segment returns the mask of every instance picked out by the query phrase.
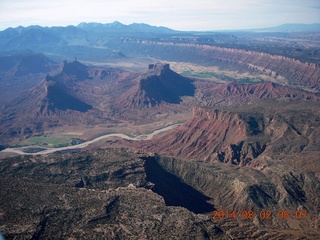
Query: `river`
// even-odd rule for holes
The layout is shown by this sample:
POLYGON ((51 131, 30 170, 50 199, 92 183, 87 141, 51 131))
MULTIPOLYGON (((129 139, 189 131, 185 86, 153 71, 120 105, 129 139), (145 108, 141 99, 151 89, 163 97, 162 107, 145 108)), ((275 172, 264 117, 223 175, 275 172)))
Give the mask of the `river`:
POLYGON ((7 148, 1 151, 1 152, 14 153, 22 155, 39 155, 54 153, 60 151, 74 149, 80 149, 84 148, 93 143, 101 140, 107 138, 114 137, 118 137, 129 140, 135 140, 139 141, 144 140, 149 140, 153 138, 156 135, 160 133, 165 132, 174 128, 182 124, 175 124, 156 130, 149 134, 143 134, 135 137, 131 137, 121 133, 108 134, 101 136, 89 141, 76 145, 68 146, 66 147, 50 148, 34 153, 27 153, 22 150, 28 148, 34 148, 38 146, 29 146, 18 148, 7 148))

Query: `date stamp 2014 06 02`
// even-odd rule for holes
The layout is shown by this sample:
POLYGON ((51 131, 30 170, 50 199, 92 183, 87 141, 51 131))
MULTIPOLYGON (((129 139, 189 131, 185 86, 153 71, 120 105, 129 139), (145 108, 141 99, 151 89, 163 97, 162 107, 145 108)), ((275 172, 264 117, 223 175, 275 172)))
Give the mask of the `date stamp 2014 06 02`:
POLYGON ((212 214, 212 220, 233 219, 238 219, 236 218, 252 220, 256 217, 257 217, 263 220, 270 220, 274 217, 275 217, 280 220, 297 219, 303 219, 307 217, 307 210, 297 210, 293 211, 285 210, 279 210, 275 212, 274 212, 270 210, 260 210, 259 212, 255 212, 252 210, 244 210, 239 212, 235 211, 223 210, 214 210, 212 214))

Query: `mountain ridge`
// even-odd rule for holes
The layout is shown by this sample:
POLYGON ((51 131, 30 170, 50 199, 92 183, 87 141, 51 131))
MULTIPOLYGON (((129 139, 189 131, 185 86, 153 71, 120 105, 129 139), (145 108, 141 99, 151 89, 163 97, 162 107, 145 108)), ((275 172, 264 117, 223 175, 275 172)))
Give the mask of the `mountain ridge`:
POLYGON ((178 32, 174 30, 166 27, 160 26, 159 27, 150 25, 145 23, 134 23, 126 25, 118 21, 113 21, 115 22, 107 23, 88 22, 83 22, 77 25, 76 26, 76 27, 89 31, 91 30, 98 31, 104 30, 109 31, 113 31, 117 32, 118 31, 125 30, 131 32, 135 31, 142 32, 166 33, 171 33, 178 32))
POLYGON ((195 30, 174 30, 168 27, 164 26, 157 26, 151 25, 147 23, 141 23, 135 22, 127 24, 122 23, 116 20, 108 23, 96 22, 81 22, 77 24, 72 24, 64 26, 56 26, 58 25, 50 26, 32 25, 24 26, 20 25, 16 27, 9 27, 2 30, 1 31, 5 30, 10 29, 10 30, 15 29, 20 31, 26 28, 67 28, 69 27, 86 28, 90 27, 97 28, 101 27, 110 28, 114 27, 119 28, 134 27, 141 26, 145 26, 146 28, 153 27, 166 31, 184 32, 213 32, 244 31, 275 31, 288 32, 292 31, 295 32, 316 31, 320 31, 320 23, 286 23, 270 27, 263 27, 251 29, 242 29, 220 30, 203 30, 199 31, 195 30))

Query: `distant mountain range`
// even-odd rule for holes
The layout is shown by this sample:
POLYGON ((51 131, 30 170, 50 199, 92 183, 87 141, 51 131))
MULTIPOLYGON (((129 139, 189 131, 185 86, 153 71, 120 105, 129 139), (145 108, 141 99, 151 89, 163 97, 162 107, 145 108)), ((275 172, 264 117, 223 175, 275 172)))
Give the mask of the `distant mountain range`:
MULTIPOLYGON (((154 26, 144 23, 134 23, 126 25, 118 21, 116 21, 109 23, 87 22, 80 23, 77 25, 71 25, 64 27, 59 26, 49 27, 43 27, 38 25, 34 25, 26 27, 21 26, 14 28, 8 28, 2 31, 8 31, 16 30, 21 33, 25 29, 33 29, 42 28, 56 30, 66 29, 70 32, 71 29, 80 29, 86 31, 92 31, 123 32, 123 31, 128 32, 153 33, 160 33, 165 34, 176 33, 181 32, 179 33, 198 32, 209 32, 207 31, 196 31, 198 30, 190 31, 180 31, 171 29, 167 27, 161 26, 154 26)), ((305 24, 301 23, 288 23, 277 26, 265 28, 247 29, 250 31, 275 32, 275 31, 284 32, 307 32, 305 31, 315 32, 313 31, 320 32, 320 23, 305 24)), ((210 30, 210 33, 215 30, 210 30)), ((240 31, 235 29, 234 31, 240 31)), ((229 30, 223 30, 226 31, 231 31, 229 30)), ((216 32, 221 32, 220 30, 216 32)))
MULTIPOLYGON (((164 27, 157 27, 142 23, 135 23, 126 25, 116 21, 112 23, 81 23, 77 26, 57 27, 43 27, 35 25, 26 27, 9 28, 0 32, 0 53, 20 50, 44 53, 55 61, 70 60, 77 56, 79 59, 92 62, 104 62, 107 60, 122 59, 126 57, 136 57, 145 54, 145 57, 156 57, 149 53, 142 53, 138 46, 133 46, 132 43, 160 42, 185 43, 223 46, 228 47, 252 48, 256 51, 255 45, 261 41, 257 38, 257 34, 269 33, 273 34, 276 38, 286 38, 278 43, 284 45, 285 50, 281 50, 287 54, 300 57, 304 62, 305 55, 310 53, 301 53, 301 51, 286 51, 288 46, 285 42, 289 36, 279 36, 279 32, 284 32, 292 34, 303 32, 312 32, 316 33, 320 32, 320 24, 288 24, 273 28, 249 30, 241 32, 195 32, 189 32, 177 31, 164 27)), ((263 51, 274 54, 281 55, 279 46, 276 46, 268 41, 263 43, 265 46, 259 46, 258 51, 263 51)), ((306 41, 317 41, 317 35, 304 37, 306 41)), ((316 61, 314 55, 318 54, 317 50, 310 51, 312 63, 316 61)), ((165 61, 171 58, 170 52, 161 51, 161 55, 166 54, 165 61)), ((301 40, 303 36, 295 36, 301 40)))
POLYGON ((97 34, 121 34, 125 33, 130 34, 165 34, 176 33, 177 31, 163 27, 157 27, 142 23, 135 23, 127 25, 117 22, 103 24, 101 23, 81 23, 77 26, 57 27, 44 27, 36 25, 25 27, 20 26, 15 28, 8 28, 0 32, 0 45, 5 44, 8 49, 20 47, 25 47, 42 44, 62 44, 70 41, 73 43, 82 44, 88 41, 89 34, 93 38, 97 34))
MULTIPOLYGON (((143 38, 160 37, 166 35, 171 35, 179 32, 163 27, 157 27, 142 23, 140 24, 136 23, 128 25, 125 25, 119 22, 107 23, 109 24, 93 23, 82 23, 77 26, 57 27, 44 27, 35 25, 26 27, 21 26, 14 28, 9 28, 0 32, 0 52, 4 52, 22 50, 31 50, 35 52, 50 53, 51 56, 75 56, 83 59, 96 61, 102 59, 109 58, 113 58, 117 52, 117 47, 122 40, 128 38, 143 38)), ((120 52, 116 57, 125 57, 120 52)), ((64 58, 58 57, 58 62, 64 58)))
POLYGON ((117 21, 115 21, 115 22, 103 24, 104 23, 95 23, 97 22, 86 23, 84 22, 77 25, 77 28, 88 31, 97 31, 118 32, 124 32, 122 31, 131 32, 154 33, 161 33, 163 34, 168 33, 172 33, 177 32, 177 31, 164 27, 159 27, 153 26, 143 23, 135 23, 127 25, 121 23, 117 21))

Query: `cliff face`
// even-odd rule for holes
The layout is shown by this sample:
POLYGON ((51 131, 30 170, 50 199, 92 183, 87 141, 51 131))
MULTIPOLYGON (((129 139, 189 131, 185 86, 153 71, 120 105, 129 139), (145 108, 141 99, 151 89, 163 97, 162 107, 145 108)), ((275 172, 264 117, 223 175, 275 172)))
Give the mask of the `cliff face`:
POLYGON ((246 126, 238 114, 224 112, 219 110, 207 110, 195 107, 193 110, 193 118, 181 126, 167 134, 165 134, 152 142, 150 147, 154 148, 158 151, 166 153, 167 155, 185 157, 195 159, 201 158, 199 159, 209 160, 217 157, 217 153, 223 154, 225 161, 234 161, 230 155, 221 152, 229 151, 229 146, 235 146, 245 140, 247 136, 246 126))
MULTIPOLYGON (((242 224, 250 222, 250 226, 247 230, 241 225, 231 225, 232 219, 225 220, 218 218, 212 222, 220 225, 222 229, 229 228, 228 233, 234 233, 230 235, 244 237, 250 239, 253 235, 245 235, 252 229, 257 228, 261 230, 261 240, 263 234, 270 235, 264 237, 271 239, 271 234, 278 235, 284 229, 292 234, 302 235, 316 234, 317 228, 317 213, 319 192, 311 189, 319 189, 320 183, 313 173, 307 172, 299 172, 300 170, 287 163, 266 165, 264 169, 259 171, 255 169, 244 167, 244 168, 227 164, 214 164, 210 165, 199 162, 194 162, 166 157, 156 156, 155 161, 167 172, 173 174, 187 184, 198 190, 206 196, 210 198, 215 208, 226 212, 235 211, 240 215, 243 211, 252 210, 257 217, 251 221, 244 220, 240 217, 235 221, 242 221, 242 224), (308 210, 308 217, 302 221, 293 220, 297 210, 308 210), (273 213, 272 220, 259 219, 259 213, 264 209, 268 209, 273 213), (288 209, 290 212, 290 219, 281 219, 276 215, 280 209, 288 209), (270 226, 273 230, 265 230, 270 226), (237 232, 240 228, 241 233, 237 232)), ((154 176, 162 179, 159 175, 154 176)))
POLYGON ((286 154, 293 153, 297 154, 307 151, 318 149, 317 144, 318 140, 315 136, 319 131, 318 113, 313 109, 296 110, 294 106, 277 106, 271 103, 270 105, 257 107, 257 108, 249 111, 245 110, 230 110, 226 111, 217 109, 208 109, 195 107, 193 111, 193 118, 188 121, 179 127, 150 141, 147 145, 146 149, 171 156, 182 157, 195 160, 211 161, 215 160, 221 162, 244 166, 254 164, 254 160, 262 156, 277 157, 282 154, 286 154), (304 117, 309 116, 308 120, 304 117))
POLYGON ((285 83, 303 86, 320 90, 320 67, 313 63, 305 63, 291 58, 253 51, 249 51, 238 49, 226 48, 207 45, 191 44, 187 44, 168 42, 142 41, 125 43, 129 46, 137 48, 144 53, 159 57, 167 60, 189 62, 211 64, 209 65, 217 66, 223 69, 228 69, 249 72, 252 74, 261 74, 269 76, 281 83, 285 83))
POLYGON ((25 93, 19 98, 14 101, 14 102, 7 106, 7 111, 15 109, 14 113, 17 114, 26 115, 28 114, 40 116, 53 115, 61 115, 63 111, 69 110, 73 111, 82 112, 86 112, 92 108, 92 106, 87 104, 68 93, 67 89, 61 84, 55 81, 51 77, 47 77, 46 79, 42 81, 36 86, 29 91, 25 93))
POLYGON ((319 97, 317 95, 309 92, 303 91, 299 89, 288 86, 283 86, 275 83, 269 82, 262 82, 264 83, 252 84, 246 84, 228 83, 216 86, 209 90, 214 94, 219 94, 223 96, 227 96, 248 97, 253 96, 259 99, 271 98, 278 99, 283 99, 287 98, 296 99, 311 99, 315 100, 319 97))
POLYGON ((70 62, 64 61, 59 67, 54 75, 54 78, 59 81, 62 82, 67 85, 73 83, 71 82, 76 82, 88 79, 90 79, 89 72, 89 67, 83 64, 76 60, 72 62, 70 62))
POLYGON ((191 80, 180 75, 176 73, 170 69, 169 64, 163 64, 160 63, 156 64, 150 64, 147 72, 143 74, 135 81, 136 83, 125 93, 118 99, 122 104, 129 108, 136 108, 153 107, 162 103, 178 104, 182 101, 181 98, 183 96, 193 96, 195 92, 195 88, 191 80))
MULTIPOLYGON (((48 128, 64 124, 71 124, 85 122, 90 122, 97 114, 96 110, 91 111, 93 107, 77 97, 72 90, 68 89, 64 82, 66 80, 70 80, 70 78, 77 79, 77 76, 70 72, 67 74, 64 70, 63 72, 53 77, 49 76, 49 75, 33 88, 28 91, 21 94, 18 98, 11 102, 2 110, 2 114, 0 132, 0 138, 3 139, 10 137, 25 136, 29 136, 38 132, 42 132, 48 128)), ((73 84, 68 82, 69 86, 73 84)))

